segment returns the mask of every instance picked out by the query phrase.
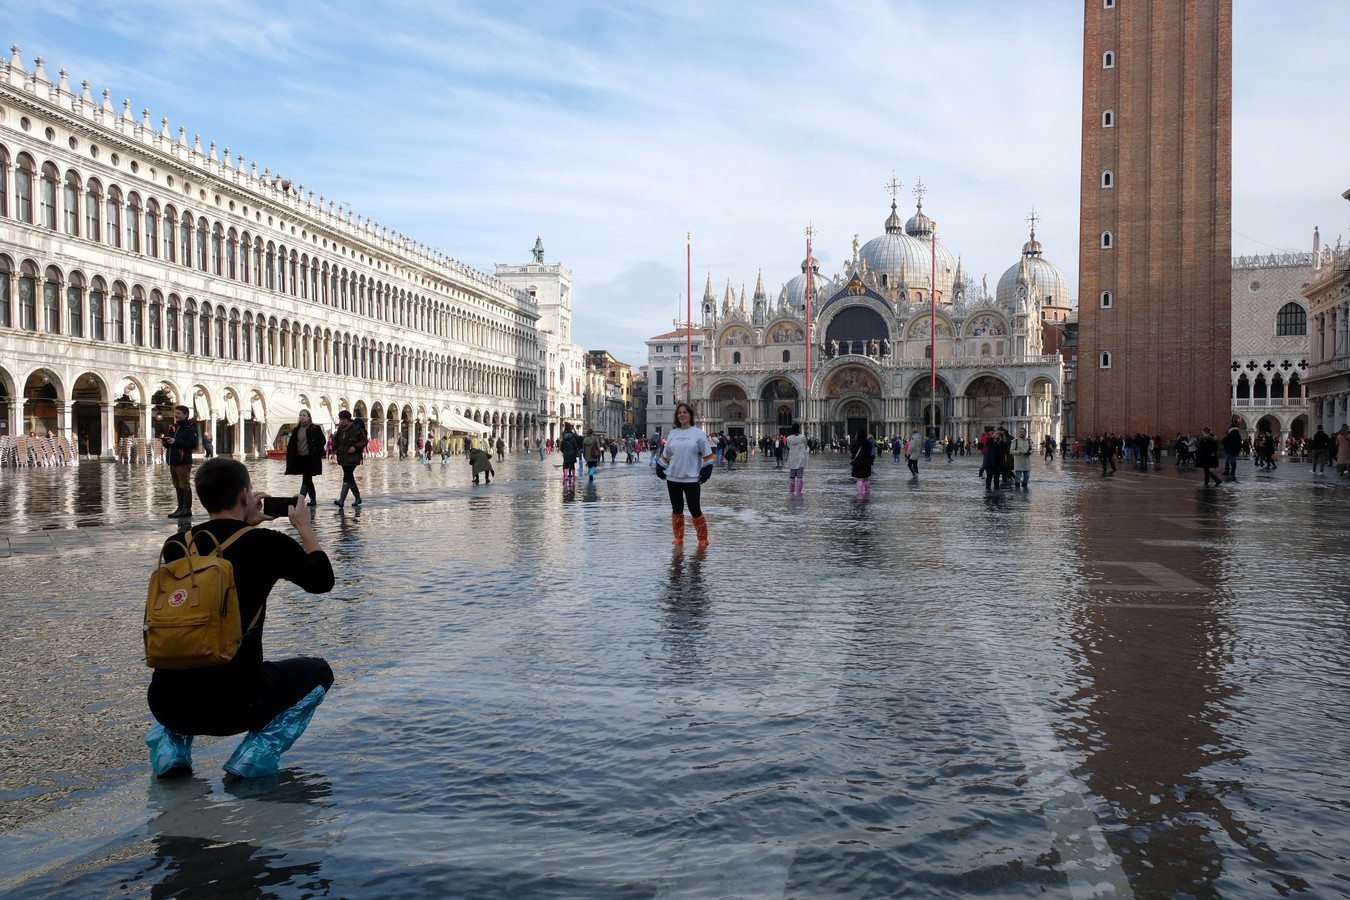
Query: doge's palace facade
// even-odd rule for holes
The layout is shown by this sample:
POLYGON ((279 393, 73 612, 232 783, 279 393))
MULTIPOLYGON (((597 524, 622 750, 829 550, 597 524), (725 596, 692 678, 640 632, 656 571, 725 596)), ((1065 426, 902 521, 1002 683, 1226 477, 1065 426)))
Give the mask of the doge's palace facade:
POLYGON ((150 438, 178 403, 190 407, 215 437, 217 452, 253 455, 274 447, 302 405, 326 426, 345 408, 367 421, 371 437, 384 446, 402 431, 412 443, 425 435, 501 436, 512 446, 539 435, 539 308, 535 298, 362 217, 211 144, 133 114, 129 100, 116 110, 107 91, 95 100, 88 86, 72 91, 65 71, 51 81, 40 58, 29 72, 16 49, 0 67, 0 437, 52 430, 85 456, 110 456, 120 448, 154 446, 150 438))

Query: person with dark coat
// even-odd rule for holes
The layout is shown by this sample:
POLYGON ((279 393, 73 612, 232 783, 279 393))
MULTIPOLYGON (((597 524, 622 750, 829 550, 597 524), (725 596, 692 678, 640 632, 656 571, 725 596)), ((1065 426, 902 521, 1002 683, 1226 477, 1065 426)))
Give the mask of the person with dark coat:
POLYGON ((984 435, 984 447, 982 457, 982 470, 985 476, 986 490, 991 490, 1001 486, 1001 475, 1005 446, 998 432, 989 432, 984 435))
POLYGON ((864 431, 859 430, 850 447, 852 458, 851 474, 856 480, 856 495, 859 500, 870 496, 870 481, 875 453, 875 444, 868 437, 864 431))
POLYGON ((1236 483, 1237 458, 1243 443, 1240 432, 1239 420, 1235 417, 1232 421, 1230 428, 1222 440, 1222 444, 1224 452, 1224 480, 1236 483))
POLYGON ((192 470, 193 452, 198 444, 198 429, 190 419, 190 409, 181 405, 174 408, 174 423, 160 439, 166 451, 166 462, 170 470, 171 478, 176 493, 177 503, 176 509, 165 517, 171 518, 191 517, 192 513, 192 470))
POLYGON ((1215 484, 1220 486, 1225 482, 1216 474, 1212 470, 1218 466, 1218 441, 1210 428, 1205 427, 1197 445, 1197 465, 1202 468, 1204 475, 1203 485, 1208 487, 1211 477, 1215 484))
POLYGON ((495 472, 490 454, 481 448, 475 447, 469 452, 468 461, 472 467, 473 477, 473 483, 479 483, 479 478, 481 474, 487 484, 491 484, 491 477, 495 472))
POLYGON ((302 475, 300 497, 309 497, 308 505, 313 506, 318 502, 313 477, 322 473, 322 464, 326 442, 321 426, 313 424, 310 411, 302 408, 298 415, 298 423, 290 434, 286 449, 286 467, 284 475, 302 475))
POLYGON ((1325 471, 1325 463, 1331 443, 1330 437, 1320 424, 1310 443, 1312 463, 1312 474, 1316 475, 1325 471))
POLYGON ((343 482, 339 498, 333 502, 337 506, 343 509, 349 490, 354 496, 354 506, 361 507, 362 498, 354 477, 354 469, 361 464, 368 441, 365 425, 359 420, 353 419, 351 412, 345 409, 339 412, 339 423, 333 434, 333 443, 334 453, 343 473, 343 482))
POLYGON ((565 483, 569 481, 574 481, 576 476, 577 461, 581 448, 581 444, 570 422, 563 425, 564 432, 560 441, 560 445, 563 458, 563 474, 565 483))

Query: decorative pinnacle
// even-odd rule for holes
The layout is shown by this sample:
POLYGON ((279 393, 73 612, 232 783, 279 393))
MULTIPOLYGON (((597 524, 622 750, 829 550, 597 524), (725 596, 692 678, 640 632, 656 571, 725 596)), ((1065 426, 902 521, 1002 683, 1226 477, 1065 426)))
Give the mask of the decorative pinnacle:
POLYGON ((804 232, 808 240, 812 240, 817 233, 817 231, 810 222, 804 232))
POLYGON ((920 177, 913 190, 913 194, 916 198, 919 207, 921 210, 923 196, 926 194, 927 190, 923 185, 920 177))
POLYGON ((1033 206, 1030 214, 1026 217, 1025 221, 1027 221, 1030 226, 1031 237, 1034 239, 1036 224, 1041 218, 1037 215, 1033 206))
POLYGON ((884 186, 887 191, 895 198, 903 187, 902 183, 896 176, 894 169, 892 171, 892 177, 884 186))

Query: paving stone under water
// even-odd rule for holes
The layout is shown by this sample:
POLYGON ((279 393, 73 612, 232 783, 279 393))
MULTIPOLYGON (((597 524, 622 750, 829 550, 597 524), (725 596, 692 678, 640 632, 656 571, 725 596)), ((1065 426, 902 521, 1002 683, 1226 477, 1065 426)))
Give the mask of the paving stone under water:
MULTIPOLYGON (((335 510, 336 468, 322 476, 315 528, 339 575, 333 593, 314 597, 282 584, 272 595, 265 641, 269 656, 324 655, 338 683, 274 778, 224 785, 220 768, 238 739, 198 738, 192 779, 154 783, 142 740, 148 725, 139 626, 144 590, 173 505, 166 469, 87 463, 75 469, 0 470, 0 893, 7 897, 81 896, 864 897, 1195 897, 1344 896, 1350 867, 1346 726, 1350 711, 1345 554, 1350 481, 1289 461, 1269 475, 1242 464, 1240 486, 1202 489, 1199 474, 1170 467, 1103 478, 1094 464, 1035 462, 1030 490, 985 492, 974 457, 922 462, 919 480, 883 456, 869 501, 856 501, 843 456, 812 456, 803 497, 788 496, 786 474, 756 455, 703 490, 712 547, 672 549, 665 489, 644 464, 608 466, 567 494, 554 457, 508 456, 492 485, 471 485, 468 465, 379 460, 361 467, 364 508, 335 510)), ((281 495, 299 487, 277 462, 249 461, 255 485, 281 495)))

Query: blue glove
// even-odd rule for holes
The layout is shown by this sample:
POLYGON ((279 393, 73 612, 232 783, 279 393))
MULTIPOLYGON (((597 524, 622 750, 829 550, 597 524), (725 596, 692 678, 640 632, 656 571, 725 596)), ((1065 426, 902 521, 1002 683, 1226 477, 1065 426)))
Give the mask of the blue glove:
POLYGON ((709 463, 701 467, 699 474, 699 484, 705 483, 709 480, 713 472, 713 465, 709 463))
POLYGON ((658 462, 655 469, 658 478, 665 480, 667 476, 666 466, 663 465, 658 462))

